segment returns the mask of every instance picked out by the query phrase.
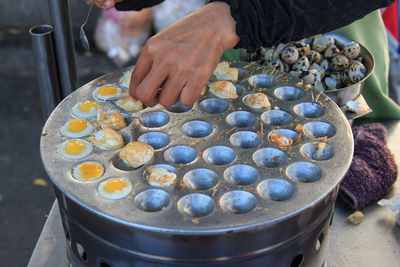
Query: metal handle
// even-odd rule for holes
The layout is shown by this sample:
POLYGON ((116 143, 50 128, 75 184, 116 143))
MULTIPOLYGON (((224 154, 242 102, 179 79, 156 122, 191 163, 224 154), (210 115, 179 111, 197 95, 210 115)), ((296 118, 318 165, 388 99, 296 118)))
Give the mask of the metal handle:
POLYGON ((38 74, 39 86, 41 97, 44 119, 46 119, 61 100, 61 94, 59 83, 56 59, 53 41, 53 28, 49 25, 38 25, 31 28, 29 32, 32 38, 33 48, 34 55, 38 74))

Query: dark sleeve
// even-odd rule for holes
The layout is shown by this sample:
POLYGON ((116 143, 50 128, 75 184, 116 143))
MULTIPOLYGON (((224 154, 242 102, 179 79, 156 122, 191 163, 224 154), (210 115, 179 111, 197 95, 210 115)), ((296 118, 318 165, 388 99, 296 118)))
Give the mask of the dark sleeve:
POLYGON ((116 4, 115 7, 117 10, 124 11, 133 10, 138 11, 144 8, 150 7, 161 3, 164 0, 125 0, 121 2, 116 4))
POLYGON ((316 34, 325 33, 349 24, 354 21, 363 17, 376 9, 388 6, 394 0, 249 0, 245 1, 237 0, 212 0, 209 2, 221 1, 226 2, 230 7, 232 16, 237 23, 236 30, 240 40, 236 47, 239 48, 245 48, 252 53, 258 46, 268 47, 283 42, 287 42, 312 36, 316 34))

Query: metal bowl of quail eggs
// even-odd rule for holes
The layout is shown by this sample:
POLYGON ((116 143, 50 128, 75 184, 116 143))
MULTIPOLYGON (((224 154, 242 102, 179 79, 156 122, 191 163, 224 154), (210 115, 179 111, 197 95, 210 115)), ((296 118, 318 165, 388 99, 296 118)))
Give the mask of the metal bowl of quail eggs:
POLYGON ((304 84, 317 87, 321 91, 325 93, 335 102, 340 106, 344 106, 349 101, 354 101, 360 96, 364 83, 373 71, 375 63, 372 54, 362 45, 344 36, 334 33, 328 33, 288 43, 282 43, 276 46, 267 48, 261 47, 256 53, 250 54, 241 54, 242 60, 252 61, 256 61, 260 64, 268 66, 275 71, 282 71, 287 73, 302 80, 304 84))

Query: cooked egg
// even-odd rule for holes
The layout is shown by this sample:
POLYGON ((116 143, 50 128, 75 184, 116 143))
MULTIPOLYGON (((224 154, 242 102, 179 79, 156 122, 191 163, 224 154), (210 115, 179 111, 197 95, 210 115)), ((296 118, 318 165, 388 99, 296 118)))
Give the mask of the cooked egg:
POLYGON ((238 95, 236 89, 236 88, 232 82, 226 81, 215 81, 217 82, 213 82, 210 86, 210 92, 220 98, 227 99, 233 99, 238 97, 238 95))
POLYGON ((72 113, 76 116, 80 118, 84 118, 95 117, 99 108, 99 104, 97 102, 93 101, 82 101, 84 102, 79 102, 72 107, 72 113))
POLYGON ((111 178, 105 181, 101 182, 98 188, 98 192, 100 196, 105 197, 103 198, 114 200, 123 198, 127 196, 132 190, 132 185, 130 181, 126 178, 122 177, 118 178, 111 178))
POLYGON ((122 114, 118 112, 110 114, 105 113, 101 110, 99 110, 97 116, 97 123, 98 127, 103 129, 108 128, 112 128, 116 130, 119 130, 127 126, 125 119, 122 114))
POLYGON ((235 68, 230 68, 228 62, 220 62, 217 67, 214 71, 214 75, 215 75, 217 79, 222 80, 226 80, 236 82, 238 78, 238 70, 235 68))
POLYGON ((80 139, 71 139, 65 141, 59 145, 57 152, 66 158, 71 159, 79 159, 85 157, 91 153, 93 148, 90 142, 80 139))
POLYGON ((78 180, 85 181, 94 180, 104 175, 104 167, 99 163, 91 161, 87 161, 74 166, 72 173, 73 177, 78 180))
POLYGON ((255 94, 246 95, 243 99, 243 103, 247 106, 254 109, 264 109, 270 107, 271 105, 268 99, 267 95, 266 95, 263 93, 253 93, 255 94))
POLYGON ((124 146, 120 152, 120 157, 126 165, 131 167, 135 167, 135 168, 145 164, 151 160, 154 154, 154 150, 152 146, 148 145, 147 143, 139 142, 129 142, 125 147, 124 146))
POLYGON ((146 181, 147 181, 149 185, 156 187, 166 187, 170 186, 174 184, 177 177, 177 175, 173 172, 171 172, 164 168, 152 166, 150 166, 146 168, 146 181))
POLYGON ((90 142, 91 141, 97 146, 102 149, 107 150, 115 150, 120 148, 124 146, 124 141, 122 135, 117 131, 111 128, 105 128, 105 129, 98 131, 94 136, 89 138, 90 142))
POLYGON ((124 87, 129 88, 132 72, 133 71, 129 71, 125 72, 121 78, 120 77, 119 84, 124 87))
POLYGON ((131 97, 128 97, 117 100, 115 103, 117 104, 117 105, 126 111, 131 112, 136 112, 142 110, 143 110, 143 104, 141 101, 133 99, 131 97))
POLYGON ((120 88, 115 85, 104 85, 104 86, 96 88, 93 92, 92 94, 95 99, 102 101, 110 100, 114 100, 121 96, 122 95, 121 90, 121 88, 120 88))
POLYGON ((94 127, 89 124, 86 120, 78 119, 74 119, 66 122, 60 129, 61 134, 67 137, 76 138, 84 137, 90 135, 93 131, 94 127))

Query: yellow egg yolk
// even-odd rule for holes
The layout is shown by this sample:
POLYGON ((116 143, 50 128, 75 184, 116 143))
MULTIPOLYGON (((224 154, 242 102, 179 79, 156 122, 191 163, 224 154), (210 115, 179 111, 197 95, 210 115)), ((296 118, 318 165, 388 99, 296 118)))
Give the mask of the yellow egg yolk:
POLYGON ((117 191, 122 191, 122 189, 124 189, 126 185, 125 184, 121 179, 112 179, 114 180, 107 181, 104 186, 104 190, 109 193, 113 193, 117 191))
POLYGON ((82 164, 77 168, 82 172, 82 178, 85 179, 90 179, 97 178, 103 175, 103 172, 102 167, 100 164, 92 162, 86 162, 82 164))
POLYGON ((85 145, 82 141, 76 140, 69 140, 66 145, 65 148, 65 150, 68 154, 73 155, 77 155, 81 153, 85 149, 85 145))
POLYGON ((87 122, 85 120, 75 119, 77 120, 72 120, 69 124, 69 130, 72 132, 80 132, 87 128, 87 122))
POLYGON ((99 105, 97 102, 93 101, 84 101, 79 107, 80 110, 84 112, 88 112, 93 108, 98 109, 99 105))
POLYGON ((106 86, 104 87, 103 87, 99 89, 98 94, 103 95, 115 95, 117 92, 117 88, 114 86, 106 86))

